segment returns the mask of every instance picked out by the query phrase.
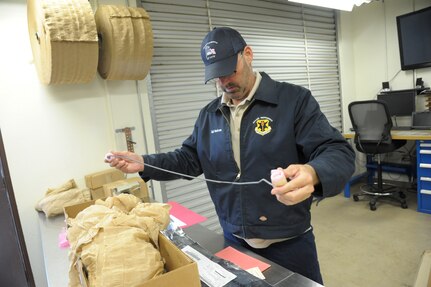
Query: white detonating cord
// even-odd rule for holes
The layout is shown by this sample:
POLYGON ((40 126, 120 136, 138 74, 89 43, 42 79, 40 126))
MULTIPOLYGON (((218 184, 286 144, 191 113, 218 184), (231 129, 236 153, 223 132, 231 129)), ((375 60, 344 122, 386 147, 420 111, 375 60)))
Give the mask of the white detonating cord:
POLYGON ((192 179, 201 180, 199 181, 204 181, 221 184, 242 185, 252 185, 259 184, 263 182, 266 183, 272 187, 273 187, 272 183, 267 180, 263 178, 257 181, 245 182, 236 182, 224 181, 209 179, 197 177, 192 176, 169 170, 165 169, 135 160, 129 157, 123 156, 119 156, 108 153, 105 157, 105 158, 108 162, 114 157, 126 160, 133 162, 159 170, 165 172, 192 179))

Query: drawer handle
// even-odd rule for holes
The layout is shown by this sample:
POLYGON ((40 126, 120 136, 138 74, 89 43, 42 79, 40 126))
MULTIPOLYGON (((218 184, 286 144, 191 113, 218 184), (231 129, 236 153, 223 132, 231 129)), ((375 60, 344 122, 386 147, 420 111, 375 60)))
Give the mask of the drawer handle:
POLYGON ((431 181, 431 177, 420 177, 420 180, 423 181, 431 181))
POLYGON ((422 163, 421 162, 419 166, 422 168, 431 168, 431 164, 422 163))
POLYGON ((431 154, 431 150, 420 150, 420 154, 431 154))
POLYGON ((421 189, 420 192, 422 194, 426 194, 431 195, 431 190, 421 189))
POLYGON ((431 143, 420 143, 420 147, 431 147, 431 143))

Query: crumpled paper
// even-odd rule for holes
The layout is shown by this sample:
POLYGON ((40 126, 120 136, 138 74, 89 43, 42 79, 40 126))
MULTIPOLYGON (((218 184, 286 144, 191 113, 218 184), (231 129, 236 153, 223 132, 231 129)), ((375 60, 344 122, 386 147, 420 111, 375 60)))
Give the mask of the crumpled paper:
POLYGON ((46 192, 44 197, 36 204, 35 209, 45 213, 46 217, 53 217, 57 215, 63 214, 63 207, 66 206, 73 205, 85 202, 91 200, 91 194, 89 189, 85 188, 78 188, 73 178, 58 187, 54 188, 49 188, 46 192))
POLYGON ((67 235, 71 248, 69 255, 70 264, 69 271, 69 287, 76 287, 81 286, 78 266, 82 263, 87 273, 87 280, 90 287, 120 287, 139 286, 144 282, 159 275, 164 272, 164 261, 158 250, 158 239, 159 231, 165 229, 169 223, 169 205, 160 203, 142 203, 140 199, 130 194, 121 194, 113 197, 108 197, 105 201, 98 200, 92 205, 79 212, 77 216, 68 220, 69 227, 67 231, 67 235))

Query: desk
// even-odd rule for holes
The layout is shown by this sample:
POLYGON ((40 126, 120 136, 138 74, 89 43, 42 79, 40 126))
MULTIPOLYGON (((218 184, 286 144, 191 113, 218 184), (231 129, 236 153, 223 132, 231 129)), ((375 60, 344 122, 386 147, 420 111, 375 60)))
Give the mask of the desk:
MULTIPOLYGON (((412 140, 416 141, 416 147, 417 161, 416 165, 417 169, 417 178, 419 179, 417 183, 418 205, 418 211, 427 213, 431 213, 431 130, 394 130, 390 132, 393 140, 412 140)), ((354 176, 345 187, 344 194, 345 197, 350 197, 350 186, 369 174, 368 170, 366 173, 354 176)), ((355 132, 349 132, 342 135, 347 139, 350 139, 354 138, 355 132)))
MULTIPOLYGON (((423 140, 431 140, 431 130, 392 130, 391 133, 392 139, 397 140, 416 140, 414 141, 423 140)), ((350 139, 354 138, 355 133, 353 132, 347 132, 349 133, 344 133, 343 135, 346 139, 350 139)))
MULTIPOLYGON (((265 281, 269 286, 278 287, 286 287, 290 286, 301 287, 321 287, 323 286, 299 274, 290 271, 248 250, 241 246, 235 245, 235 243, 225 240, 224 236, 216 233, 198 224, 184 229, 185 233, 189 236, 201 246, 210 252, 215 253, 230 245, 240 251, 254 257, 271 265, 271 267, 264 271, 265 281)), ((69 279, 68 274, 69 269, 68 250, 58 248, 58 235, 65 225, 64 216, 58 216, 54 218, 46 218, 44 213, 39 212, 39 223, 45 266, 48 287, 62 287, 68 286, 69 279)))

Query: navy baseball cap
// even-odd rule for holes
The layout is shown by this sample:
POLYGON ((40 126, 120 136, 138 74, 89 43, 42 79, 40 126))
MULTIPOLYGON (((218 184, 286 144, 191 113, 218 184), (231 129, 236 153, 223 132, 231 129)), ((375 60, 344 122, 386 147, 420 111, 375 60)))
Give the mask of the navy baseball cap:
POLYGON ((218 27, 220 28, 215 28, 206 35, 201 44, 201 58, 205 65, 205 84, 211 79, 229 75, 235 71, 237 63, 237 54, 245 48, 247 44, 238 31, 228 27, 218 27))

